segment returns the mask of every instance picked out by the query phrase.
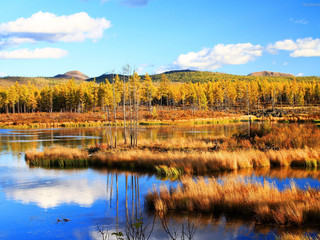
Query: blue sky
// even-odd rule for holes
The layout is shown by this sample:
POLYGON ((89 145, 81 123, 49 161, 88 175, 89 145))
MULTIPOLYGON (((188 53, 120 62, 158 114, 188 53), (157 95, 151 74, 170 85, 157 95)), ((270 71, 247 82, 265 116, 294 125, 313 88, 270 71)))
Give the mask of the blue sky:
POLYGON ((0 76, 51 76, 73 70, 78 70, 92 77, 111 71, 120 72, 123 65, 130 64, 142 75, 146 72, 153 73, 176 69, 185 69, 204 70, 246 75, 251 72, 264 70, 284 72, 299 75, 320 75, 320 2, 304 0, 300 1, 290 0, 228 0, 224 1, 206 0, 38 0, 11 0, 1 2, 0 15, 0 76))

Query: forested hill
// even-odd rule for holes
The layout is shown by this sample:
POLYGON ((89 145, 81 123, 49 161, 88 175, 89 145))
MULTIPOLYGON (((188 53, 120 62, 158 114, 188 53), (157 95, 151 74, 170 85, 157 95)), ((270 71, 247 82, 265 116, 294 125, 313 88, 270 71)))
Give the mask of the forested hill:
MULTIPOLYGON (((320 82, 320 78, 313 76, 300 77, 294 76, 256 76, 234 75, 224 73, 203 71, 181 70, 177 70, 175 71, 169 71, 162 74, 156 74, 150 75, 153 82, 159 82, 163 74, 172 82, 190 82, 194 83, 198 82, 203 83, 209 81, 229 81, 235 80, 250 81, 258 79, 266 79, 272 81, 277 81, 292 80, 303 81, 307 82, 314 81, 320 82)), ((70 80, 70 78, 41 77, 4 77, 0 79, 0 87, 5 87, 13 85, 17 82, 22 85, 30 83, 40 87, 59 84, 70 80)), ((100 76, 95 78, 90 78, 86 80, 74 79, 76 83, 79 83, 87 81, 94 81, 97 83, 105 82, 107 78, 111 83, 116 74, 104 74, 100 76)), ((120 74, 117 75, 122 79, 127 76, 120 74)), ((143 81, 146 75, 140 75, 141 80, 143 81)))
MULTIPOLYGON (((2 77, 4 78, 0 78, 0 87, 7 87, 15 84, 16 82, 20 84, 21 85, 25 85, 29 84, 29 83, 38 87, 43 87, 52 85, 56 85, 62 83, 64 83, 70 81, 70 79, 64 78, 59 78, 41 77, 2 77)), ((77 83, 84 82, 84 80, 79 80, 75 79, 76 84, 77 83)))
MULTIPOLYGON (((223 73, 215 72, 202 71, 183 70, 179 70, 175 71, 171 71, 160 74, 149 75, 154 82, 160 82, 161 77, 164 73, 171 82, 192 82, 194 83, 199 82, 203 83, 208 81, 217 80, 239 80, 250 81, 258 79, 256 78, 263 79, 268 79, 272 81, 292 80, 296 79, 298 81, 306 81, 306 82, 315 80, 320 82, 320 78, 314 76, 298 77, 293 75, 289 76, 290 75, 284 76, 281 75, 277 76, 255 76, 235 75, 223 73)), ((104 74, 98 77, 85 80, 88 81, 96 81, 97 83, 104 82, 107 78, 110 83, 115 76, 115 74, 104 74)), ((144 80, 145 75, 140 75, 140 79, 144 80)), ((124 75, 119 74, 120 79, 123 79, 124 75)))
MULTIPOLYGON (((201 71, 185 70, 176 70, 174 71, 169 71, 161 74, 156 74, 150 75, 152 81, 156 82, 160 81, 161 77, 162 74, 165 74, 171 82, 205 82, 210 81, 216 76, 220 76, 224 75, 229 76, 233 76, 231 75, 214 72, 201 71)), ((97 83, 104 82, 107 78, 110 84, 115 76, 115 74, 104 74, 98 77, 87 79, 87 81, 96 81, 97 83)), ((146 75, 140 75, 140 79, 144 80, 145 76, 146 75)), ((117 75, 122 79, 123 79, 124 75, 120 74, 117 75)))

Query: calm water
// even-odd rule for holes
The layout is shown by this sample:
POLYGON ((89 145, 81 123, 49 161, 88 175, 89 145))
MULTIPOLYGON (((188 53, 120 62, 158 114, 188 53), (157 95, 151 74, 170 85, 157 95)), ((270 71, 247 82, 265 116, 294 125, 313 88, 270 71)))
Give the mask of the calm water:
MULTIPOLYGON (((154 221, 154 216, 144 209, 144 196, 154 185, 158 186, 162 184, 169 186, 176 186, 178 182, 163 181, 154 176, 112 171, 87 169, 75 170, 52 170, 37 168, 29 168, 24 161, 24 152, 35 148, 40 149, 54 145, 77 146, 85 146, 92 145, 105 141, 105 130, 101 128, 83 129, 60 129, 14 130, 4 129, 0 130, 0 239, 103 239, 102 233, 106 235, 121 231, 125 232, 126 223, 142 217, 148 233, 153 227, 151 239, 169 239, 159 219, 154 221)), ((270 229, 253 227, 248 223, 240 222, 234 219, 227 219, 223 216, 218 219, 211 218, 207 216, 184 216, 180 214, 166 219, 171 232, 181 233, 182 225, 186 229, 188 224, 195 227, 196 231, 193 239, 275 239, 277 233, 280 229, 270 229)), ((238 130, 247 128, 247 124, 231 124, 200 127, 176 127, 146 128, 141 130, 140 138, 161 139, 176 137, 182 137, 193 138, 215 136, 230 136, 238 130)), ((290 185, 290 182, 294 180, 299 187, 304 188, 309 185, 313 187, 320 187, 320 172, 294 171, 290 169, 273 170, 262 169, 255 171, 240 171, 235 174, 260 180, 264 179, 275 182, 278 187, 283 188, 290 185)), ((117 137, 121 139, 121 128, 117 137)), ((108 239, 115 239, 113 235, 108 239)))

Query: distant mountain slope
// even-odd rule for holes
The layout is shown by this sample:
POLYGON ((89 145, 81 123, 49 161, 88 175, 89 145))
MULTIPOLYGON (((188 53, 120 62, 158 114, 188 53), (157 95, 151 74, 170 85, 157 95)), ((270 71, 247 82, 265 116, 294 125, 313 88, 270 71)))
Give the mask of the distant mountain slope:
POLYGON ((283 73, 278 72, 264 71, 260 71, 262 72, 257 72, 251 73, 247 76, 261 76, 276 77, 294 77, 294 75, 293 74, 283 73))
POLYGON ((184 70, 173 70, 164 72, 163 74, 179 73, 183 73, 190 72, 188 73, 193 72, 198 72, 200 71, 186 69, 184 70))
MULTIPOLYGON (((316 81, 320 82, 320 77, 312 76, 304 76, 300 77, 289 74, 282 75, 282 73, 267 72, 267 71, 260 73, 261 75, 254 73, 248 76, 242 75, 233 75, 224 73, 214 72, 201 71, 183 70, 178 70, 174 71, 170 71, 160 74, 156 74, 150 75, 152 81, 157 82, 161 81, 161 75, 164 74, 170 81, 175 82, 194 82, 192 83, 203 82, 220 80, 229 81, 237 80, 244 81, 249 81, 256 80, 258 75, 258 79, 268 79, 271 81, 282 81, 285 79, 301 81, 316 81)), ((94 81, 94 79, 96 83, 105 82, 107 78, 111 83, 116 74, 104 74, 98 77, 83 80, 85 77, 78 71, 72 71, 71 74, 66 74, 68 78, 62 78, 62 74, 61 76, 56 78, 48 77, 8 77, 0 78, 0 87, 5 87, 10 86, 17 82, 20 84, 28 84, 28 82, 37 86, 42 87, 50 85, 55 85, 60 83, 64 83, 70 80, 71 76, 72 76, 77 84, 87 81, 94 81), (82 77, 82 79, 76 78, 74 77, 77 75, 82 77), (75 72, 76 75, 74 75, 73 72, 75 72)), ((118 74, 121 80, 122 80, 125 75, 118 74)), ((142 82, 144 79, 145 75, 140 75, 142 82)))
MULTIPOLYGON (((117 74, 101 74, 103 75, 93 78, 86 79, 86 81, 95 81, 97 83, 105 82, 107 78, 107 80, 111 83, 112 83, 113 79, 117 74)), ((125 75, 119 74, 118 74, 118 76, 119 76, 122 80, 125 75)))
MULTIPOLYGON (((51 85, 51 84, 54 85, 62 83, 66 83, 66 82, 70 81, 70 79, 60 78, 40 77, 3 77, 5 78, 0 78, 0 87, 8 87, 15 84, 15 82, 17 82, 21 85, 25 85, 29 83, 34 85, 38 87, 43 87, 51 85)), ((84 80, 75 79, 75 81, 76 83, 80 83, 84 81, 84 80)))
MULTIPOLYGON (((202 71, 182 70, 178 70, 174 71, 170 71, 159 74, 150 75, 152 81, 157 82, 161 81, 161 75, 165 75, 172 82, 194 82, 192 83, 201 82, 214 81, 218 79, 223 79, 227 81, 229 80, 233 80, 250 81, 254 79, 259 75, 260 79, 264 78, 281 81, 283 79, 291 79, 291 80, 295 79, 298 81, 308 81, 315 80, 320 81, 320 78, 315 76, 304 76, 300 77, 289 74, 274 72, 269 72, 267 71, 252 73, 247 76, 245 75, 235 75, 223 73, 215 72, 202 71)), ((88 81, 94 81, 95 78, 96 83, 106 82, 106 79, 111 83, 116 74, 104 74, 98 77, 85 80, 88 81)), ((118 74, 121 80, 125 75, 118 74)), ((142 81, 146 75, 140 75, 142 81)))
POLYGON ((88 76, 84 74, 79 71, 71 71, 67 72, 63 74, 59 74, 54 77, 55 78, 73 79, 84 80, 90 79, 89 78, 88 76))
MULTIPOLYGON (((175 70, 173 71, 168 71, 160 74, 156 74, 150 75, 151 79, 156 82, 161 80, 161 75, 164 75, 163 74, 167 76, 170 81, 175 82, 205 82, 213 79, 214 76, 219 75, 228 75, 226 74, 214 72, 199 71, 187 70, 175 70)), ((116 74, 103 74, 103 75, 93 78, 88 79, 85 81, 94 81, 94 80, 98 83, 107 81, 106 80, 106 79, 111 83, 116 74)), ((121 79, 126 75, 119 74, 118 75, 121 79)), ((145 75, 140 75, 141 79, 144 80, 145 75)))

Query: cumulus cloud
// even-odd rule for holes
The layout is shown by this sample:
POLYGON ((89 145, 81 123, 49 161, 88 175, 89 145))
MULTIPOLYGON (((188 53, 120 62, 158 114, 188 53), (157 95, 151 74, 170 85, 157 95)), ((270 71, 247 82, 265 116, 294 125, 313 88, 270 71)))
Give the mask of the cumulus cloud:
POLYGON ((0 40, 0 50, 3 49, 11 47, 19 46, 19 45, 27 43, 36 43, 33 39, 27 38, 16 38, 14 37, 12 38, 0 40))
POLYGON ((87 39, 96 40, 102 38, 104 30, 111 27, 111 22, 103 18, 91 18, 87 13, 83 12, 70 15, 57 16, 54 14, 47 12, 43 12, 34 13, 30 18, 20 18, 14 21, 0 24, 0 33, 3 38, 28 39, 38 42, 40 41, 57 42, 59 41, 64 42, 80 42, 87 39))
POLYGON ((253 60, 257 57, 262 55, 263 48, 259 45, 253 45, 250 43, 239 43, 237 44, 228 44, 230 45, 219 44, 211 48, 205 48, 198 52, 192 52, 185 54, 181 54, 173 64, 159 68, 159 73, 165 70, 180 69, 208 70, 214 70, 220 68, 225 65, 236 65, 248 63, 248 62, 253 60))
POLYGON ((0 77, 4 77, 8 75, 7 74, 3 72, 0 72, 0 77))
POLYGON ((53 48, 47 47, 49 48, 38 48, 34 50, 31 50, 27 48, 23 49, 19 49, 10 51, 0 51, 0 59, 45 59, 49 58, 56 59, 64 57, 68 55, 68 52, 62 49, 58 48, 53 48))
POLYGON ((320 39, 314 39, 310 37, 310 38, 297 39, 296 41, 289 39, 284 40, 275 42, 275 44, 271 44, 267 47, 267 51, 271 53, 277 53, 278 50, 283 50, 292 52, 290 54, 291 57, 316 57, 320 56, 320 39))
POLYGON ((24 48, 12 50, 8 50, 9 48, 18 47, 24 44, 36 44, 40 42, 80 42, 88 39, 94 41, 101 39, 105 30, 111 27, 111 22, 103 18, 91 18, 87 13, 83 12, 68 15, 58 16, 52 13, 39 11, 28 18, 19 18, 13 21, 0 24, 0 59, 34 59, 57 58, 61 58, 67 56, 68 52, 62 49, 49 47, 32 50, 28 48, 24 48))

